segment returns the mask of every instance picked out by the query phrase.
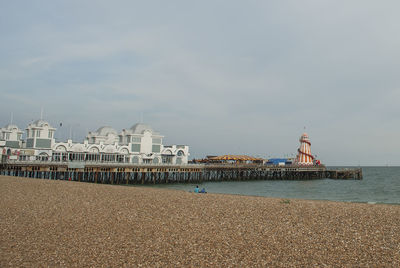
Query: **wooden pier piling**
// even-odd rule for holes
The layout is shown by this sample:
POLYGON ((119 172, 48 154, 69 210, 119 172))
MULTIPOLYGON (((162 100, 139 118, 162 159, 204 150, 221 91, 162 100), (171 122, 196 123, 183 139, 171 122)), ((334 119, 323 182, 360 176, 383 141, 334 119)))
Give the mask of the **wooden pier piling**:
POLYGON ((274 166, 250 164, 245 164, 239 165, 235 164, 189 165, 136 165, 121 163, 102 163, 84 162, 72 165, 68 163, 50 162, 19 162, 9 162, 3 163, 0 167, 0 174, 14 176, 62 180, 68 180, 97 183, 114 184, 152 184, 175 183, 198 183, 212 181, 232 181, 255 180, 308 180, 329 178, 332 179, 362 179, 362 168, 338 170, 331 170, 322 165, 316 166, 296 166, 292 165, 282 166, 274 166))
POLYGON ((360 168, 355 168, 357 169, 352 169, 334 170, 327 170, 327 175, 328 173, 329 178, 334 179, 362 179, 362 169, 360 168))

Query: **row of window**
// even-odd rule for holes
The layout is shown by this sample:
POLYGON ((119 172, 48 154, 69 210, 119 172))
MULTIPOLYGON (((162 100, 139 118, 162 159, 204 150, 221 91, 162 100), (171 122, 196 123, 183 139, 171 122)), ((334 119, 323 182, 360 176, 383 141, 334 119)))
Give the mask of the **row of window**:
MULTIPOLYGON (((45 155, 36 156, 36 160, 43 161, 53 161, 57 162, 76 161, 86 161, 105 162, 134 163, 139 163, 139 157, 135 156, 131 158, 127 156, 122 155, 108 154, 97 154, 75 153, 54 153, 52 157, 45 155)), ((142 162, 146 164, 159 164, 161 159, 157 158, 151 159, 143 159, 142 162)), ((165 164, 172 164, 172 157, 166 156, 162 156, 161 161, 165 164)), ((182 164, 182 159, 177 157, 176 162, 178 164, 182 164)), ((26 156, 20 156, 20 160, 28 160, 26 156)))
MULTIPOLYGON (((41 137, 41 130, 27 130, 27 137, 41 137)), ((52 139, 54 135, 54 131, 48 131, 48 138, 52 139)))
MULTIPOLYGON (((2 134, 1 132, 0 138, 4 140, 10 140, 10 133, 4 132, 2 134)), ((21 140, 22 134, 17 134, 17 141, 21 140)))
POLYGON ((83 161, 87 161, 114 162, 129 162, 129 158, 124 156, 125 155, 106 154, 74 153, 54 153, 52 159, 54 161, 83 161))
POLYGON ((2 133, 2 134, 1 138, 5 140, 9 140, 10 138, 10 133, 2 133))
MULTIPOLYGON (((152 147, 152 153, 160 153, 161 151, 161 145, 155 144, 153 144, 152 147)), ((131 151, 134 152, 140 152, 141 148, 141 144, 132 144, 131 147, 131 151)))
MULTIPOLYGON (((141 143, 141 137, 137 137, 127 136, 126 139, 126 143, 141 143)), ((153 138, 152 141, 153 144, 162 144, 162 139, 160 138, 153 138)), ((119 142, 122 143, 123 143, 123 136, 120 136, 119 138, 119 142)))

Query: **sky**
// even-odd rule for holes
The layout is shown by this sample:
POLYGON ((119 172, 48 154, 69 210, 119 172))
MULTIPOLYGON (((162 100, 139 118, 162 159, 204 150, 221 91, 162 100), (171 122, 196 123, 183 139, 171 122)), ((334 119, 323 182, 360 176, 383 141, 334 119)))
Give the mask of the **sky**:
POLYGON ((77 141, 82 141, 87 133, 107 124, 119 132, 139 122, 148 124, 165 136, 164 144, 185 144, 190 146, 191 158, 202 158, 207 155, 244 154, 268 158, 294 156, 299 146, 299 138, 304 131, 310 135, 312 153, 326 165, 400 165, 400 1, 341 0, 231 1, 208 0, 196 1, 90 1, 86 0, 52 1, 0 1, 0 127, 10 123, 11 119, 22 129, 41 116, 57 128, 56 139, 65 140, 70 136, 77 141))

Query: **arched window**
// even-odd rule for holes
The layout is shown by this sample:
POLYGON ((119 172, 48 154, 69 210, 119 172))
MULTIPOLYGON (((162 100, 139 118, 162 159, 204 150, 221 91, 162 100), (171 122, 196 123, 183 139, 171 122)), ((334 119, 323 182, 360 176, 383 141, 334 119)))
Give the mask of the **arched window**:
POLYGON ((60 145, 56 147, 56 151, 65 152, 67 151, 66 147, 62 145, 60 145))
POLYGON ((132 159, 132 163, 137 164, 139 163, 139 157, 138 156, 134 156, 132 159))

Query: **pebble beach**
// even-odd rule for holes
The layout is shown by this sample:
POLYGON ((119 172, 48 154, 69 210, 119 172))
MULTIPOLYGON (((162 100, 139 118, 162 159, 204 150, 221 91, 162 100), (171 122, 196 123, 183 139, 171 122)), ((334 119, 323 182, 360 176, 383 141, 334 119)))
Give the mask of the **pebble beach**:
POLYGON ((0 176, 0 267, 215 267, 400 267, 400 206, 272 198, 216 194, 198 194, 175 190, 109 185, 0 176))

